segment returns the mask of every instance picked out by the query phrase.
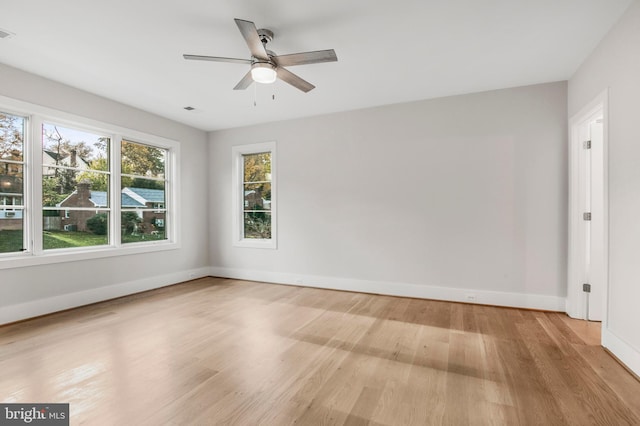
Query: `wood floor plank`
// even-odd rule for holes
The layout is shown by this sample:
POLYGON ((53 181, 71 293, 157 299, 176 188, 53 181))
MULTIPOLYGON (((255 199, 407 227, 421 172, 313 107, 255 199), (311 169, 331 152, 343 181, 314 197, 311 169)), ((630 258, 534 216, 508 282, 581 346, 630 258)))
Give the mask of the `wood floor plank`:
POLYGON ((203 279, 0 327, 0 402, 69 402, 72 424, 200 425, 219 424, 256 425, 578 425, 640 425, 640 383, 599 346, 599 324, 571 319, 563 314, 276 285, 217 278, 203 279))

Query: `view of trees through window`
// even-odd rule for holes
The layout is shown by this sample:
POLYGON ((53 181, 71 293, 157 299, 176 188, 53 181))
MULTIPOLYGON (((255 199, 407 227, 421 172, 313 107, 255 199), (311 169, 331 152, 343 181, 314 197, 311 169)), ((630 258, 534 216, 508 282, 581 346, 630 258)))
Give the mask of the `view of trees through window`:
MULTIPOLYGON (((169 209, 171 198, 168 193, 170 165, 177 154, 178 144, 167 139, 130 130, 143 140, 124 137, 123 130, 96 130, 91 123, 85 129, 83 124, 73 125, 54 119, 55 112, 48 112, 48 119, 37 113, 15 113, 1 107, 0 112, 0 257, 7 259, 24 252, 37 257, 48 250, 108 246, 115 249, 134 243, 172 243, 172 216, 169 209)), ((110 125, 106 124, 97 128, 109 129, 110 125)), ((79 116, 74 122, 84 123, 79 116)))
POLYGON ((26 117, 0 112, 0 253, 18 252, 25 248, 24 235, 24 144, 26 117))
POLYGON ((109 195, 110 178, 109 163, 110 137, 48 123, 42 125, 42 159, 43 249, 50 249, 102 245, 109 244, 108 233, 109 225, 108 214, 110 210, 109 195))
MULTIPOLYGON (((109 244, 110 214, 110 151, 111 139, 106 136, 50 124, 43 124, 43 249, 90 246, 109 244)), ((120 193, 121 221, 121 243, 166 239, 165 162, 167 150, 124 140, 121 143, 121 189, 120 193)))
POLYGON ((272 222, 271 213, 271 152, 265 152, 267 153, 243 154, 243 187, 244 201, 243 205, 244 227, 244 238, 253 239, 271 239, 272 222))
POLYGON ((166 181, 165 182, 167 150, 134 142, 123 140, 121 146, 121 179, 122 201, 121 209, 122 243, 136 242, 140 239, 166 239, 166 181))

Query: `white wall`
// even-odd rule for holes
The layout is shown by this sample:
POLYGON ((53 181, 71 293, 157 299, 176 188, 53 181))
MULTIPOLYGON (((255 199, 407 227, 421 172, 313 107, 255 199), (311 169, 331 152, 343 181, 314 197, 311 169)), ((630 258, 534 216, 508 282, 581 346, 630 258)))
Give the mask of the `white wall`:
POLYGON ((640 299, 640 219, 640 144, 638 126, 640 94, 640 1, 635 1, 620 21, 601 42, 597 48, 582 65, 569 82, 568 97, 569 115, 573 115, 605 89, 609 88, 609 237, 610 247, 608 316, 603 334, 603 344, 611 350, 639 375, 640 373, 640 311, 637 306, 640 299))
POLYGON ((207 274, 209 259, 206 229, 209 214, 206 210, 207 190, 207 164, 206 160, 207 140, 206 133, 136 109, 0 64, 0 95, 74 114, 80 116, 179 141, 181 145, 181 200, 183 205, 200 207, 183 210, 181 225, 181 248, 176 250, 109 258, 0 270, 0 323, 7 322, 151 288, 186 280, 193 276, 207 274))
POLYGON ((563 310, 566 291, 567 138, 566 83, 561 82, 409 103, 210 133, 211 193, 211 260, 214 275, 383 293, 466 301, 471 294, 481 303, 563 310), (273 140, 277 142, 279 199, 278 250, 233 248, 231 232, 231 146, 273 140))

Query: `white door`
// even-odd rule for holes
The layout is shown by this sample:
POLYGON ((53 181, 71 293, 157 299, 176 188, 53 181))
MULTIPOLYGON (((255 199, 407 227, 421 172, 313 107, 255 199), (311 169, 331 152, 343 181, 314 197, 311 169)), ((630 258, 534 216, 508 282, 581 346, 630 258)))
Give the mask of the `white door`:
POLYGON ((601 116, 594 120, 586 124, 587 139, 590 143, 590 149, 585 149, 585 202, 585 212, 590 213, 590 220, 584 220, 585 242, 585 282, 588 286, 589 292, 584 292, 585 314, 585 319, 602 322, 605 285, 604 248, 604 174, 603 121, 601 116))
POLYGON ((567 302, 567 312, 571 317, 599 321, 606 319, 607 265, 607 238, 606 149, 605 127, 603 118, 605 114, 605 97, 601 97, 570 120, 570 135, 569 252, 567 302))

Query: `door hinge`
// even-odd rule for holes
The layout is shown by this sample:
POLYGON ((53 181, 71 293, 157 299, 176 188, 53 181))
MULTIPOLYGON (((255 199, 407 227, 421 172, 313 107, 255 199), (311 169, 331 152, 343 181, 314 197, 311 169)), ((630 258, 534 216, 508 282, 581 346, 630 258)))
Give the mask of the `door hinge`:
POLYGON ((591 214, 590 212, 586 212, 584 213, 583 214, 583 220, 587 221, 591 221, 591 214))
POLYGON ((584 149, 591 149, 591 140, 586 140, 588 141, 584 141, 583 144, 584 149))
POLYGON ((590 293, 591 291, 591 285, 587 283, 583 283, 583 292, 590 293))

